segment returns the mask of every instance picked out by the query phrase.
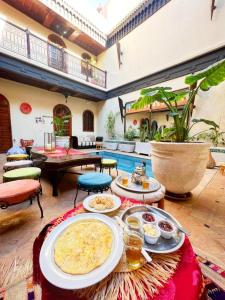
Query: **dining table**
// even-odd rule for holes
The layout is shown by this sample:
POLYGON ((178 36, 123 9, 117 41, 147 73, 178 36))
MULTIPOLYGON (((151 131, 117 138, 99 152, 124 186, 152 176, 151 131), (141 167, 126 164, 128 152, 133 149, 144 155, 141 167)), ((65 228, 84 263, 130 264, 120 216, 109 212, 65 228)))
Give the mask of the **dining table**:
POLYGON ((65 148, 58 147, 52 151, 47 151, 42 147, 33 147, 31 150, 31 154, 33 162, 38 161, 38 166, 41 167, 42 171, 46 173, 50 180, 52 187, 52 196, 58 196, 58 185, 60 180, 65 173, 71 173, 80 175, 82 173, 75 171, 70 171, 71 168, 80 166, 89 165, 100 165, 101 161, 101 157, 100 156, 88 154, 79 150, 69 148, 67 152, 65 148))
MULTIPOLYGON (((190 242, 187 236, 186 236, 183 244, 180 249, 175 252, 167 254, 157 254, 151 253, 152 261, 146 264, 138 270, 133 271, 129 273, 121 271, 117 272, 114 270, 107 278, 91 287, 80 290, 68 290, 57 287, 48 281, 42 273, 40 268, 39 259, 42 244, 54 228, 67 219, 77 215, 87 212, 81 203, 75 208, 71 209, 53 220, 46 225, 35 239, 33 247, 33 282, 38 288, 42 300, 75 300, 98 300, 102 299, 113 300, 194 300, 199 299, 204 289, 204 282, 201 270, 190 242)), ((121 204, 120 209, 109 215, 112 217, 116 215, 119 216, 128 208, 138 205, 144 205, 138 200, 121 197, 121 204)))

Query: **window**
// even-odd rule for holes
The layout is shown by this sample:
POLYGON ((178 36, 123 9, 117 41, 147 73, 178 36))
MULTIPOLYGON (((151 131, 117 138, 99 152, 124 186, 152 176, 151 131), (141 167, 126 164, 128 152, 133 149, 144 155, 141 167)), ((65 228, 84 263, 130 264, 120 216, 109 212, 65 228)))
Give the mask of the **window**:
POLYGON ((94 115, 92 111, 87 110, 83 112, 83 131, 93 132, 94 130, 94 115))

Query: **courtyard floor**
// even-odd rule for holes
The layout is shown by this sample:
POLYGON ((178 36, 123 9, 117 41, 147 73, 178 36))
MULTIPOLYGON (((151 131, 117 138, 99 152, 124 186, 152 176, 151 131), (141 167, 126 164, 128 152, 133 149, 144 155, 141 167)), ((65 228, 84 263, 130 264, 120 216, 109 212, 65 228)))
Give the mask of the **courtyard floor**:
MULTIPOLYGON (((225 238, 224 234, 225 230, 225 176, 222 176, 218 170, 206 170, 205 174, 200 184, 193 192, 193 197, 185 201, 165 201, 165 209, 176 217, 184 227, 186 227, 191 233, 190 239, 195 250, 200 255, 225 268, 225 238)), ((30 260, 32 264, 32 248, 34 240, 41 230, 47 223, 61 214, 73 208, 73 202, 76 186, 76 175, 66 174, 59 186, 60 193, 58 197, 52 197, 51 192, 51 187, 47 179, 42 179, 43 194, 41 200, 44 211, 44 218, 40 220, 40 212, 35 200, 31 207, 28 201, 19 205, 0 211, 0 266, 11 263, 15 258, 19 269, 20 261, 30 260)), ((5 156, 0 154, 0 182, 2 182, 2 168, 5 161, 5 156)), ((78 197, 78 201, 82 201, 87 194, 80 191, 78 197)), ((117 175, 112 172, 112 175, 117 175)))

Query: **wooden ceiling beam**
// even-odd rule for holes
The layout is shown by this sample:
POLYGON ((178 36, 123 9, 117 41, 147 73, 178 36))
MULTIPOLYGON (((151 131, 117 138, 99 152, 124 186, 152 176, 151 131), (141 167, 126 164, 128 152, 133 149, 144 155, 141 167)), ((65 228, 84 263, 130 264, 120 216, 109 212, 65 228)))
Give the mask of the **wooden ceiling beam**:
POLYGON ((49 10, 44 18, 43 25, 49 28, 54 20, 55 20, 55 14, 51 13, 53 12, 49 10))

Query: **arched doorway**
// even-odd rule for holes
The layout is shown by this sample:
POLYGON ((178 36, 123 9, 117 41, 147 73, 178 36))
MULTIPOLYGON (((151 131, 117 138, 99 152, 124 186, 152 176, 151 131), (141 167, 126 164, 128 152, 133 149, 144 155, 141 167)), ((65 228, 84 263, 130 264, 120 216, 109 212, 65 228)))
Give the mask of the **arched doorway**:
POLYGON ((12 148, 12 138, 11 127, 10 110, 9 103, 5 96, 4 97, 1 93, 0 95, 0 153, 6 152, 11 146, 12 148))
MULTIPOLYGON (((63 134, 61 135, 66 136, 71 136, 72 134, 72 115, 70 110, 67 106, 62 104, 59 104, 55 106, 53 110, 53 116, 55 117, 59 117, 61 120, 64 119, 63 134), (71 116, 67 118, 66 117, 66 116, 71 116)), ((55 124, 54 126, 54 130, 56 130, 55 124)))

